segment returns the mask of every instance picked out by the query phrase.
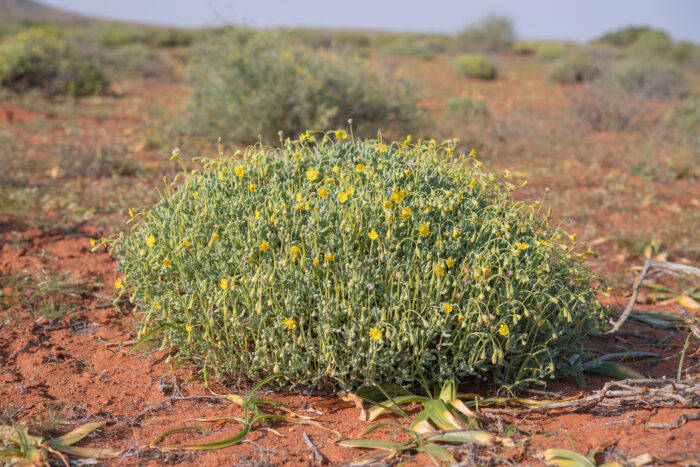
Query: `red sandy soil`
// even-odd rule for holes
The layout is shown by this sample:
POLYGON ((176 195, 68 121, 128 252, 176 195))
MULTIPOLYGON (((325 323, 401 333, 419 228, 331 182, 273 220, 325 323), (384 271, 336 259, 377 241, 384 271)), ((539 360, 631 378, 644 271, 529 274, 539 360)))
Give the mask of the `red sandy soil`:
MULTIPOLYGON (((312 452, 303 439, 304 431, 332 465, 343 464, 359 456, 362 452, 333 445, 334 429, 344 437, 354 438, 370 424, 358 419, 360 412, 357 408, 340 405, 328 408, 322 403, 337 400, 337 395, 272 392, 264 395, 304 415, 313 416, 326 430, 312 426, 294 426, 275 421, 269 428, 256 426, 243 443, 219 451, 199 452, 164 452, 149 446, 151 440, 164 431, 196 423, 190 419, 208 417, 241 416, 238 406, 211 399, 168 399, 211 394, 201 381, 187 382, 196 375, 185 366, 175 370, 166 361, 167 351, 139 351, 126 355, 134 336, 133 317, 127 306, 120 311, 109 305, 114 298, 111 285, 117 277, 114 260, 104 251, 90 252, 89 238, 97 233, 87 226, 71 234, 26 228, 6 217, 0 219, 0 273, 31 273, 39 270, 68 271, 88 284, 95 293, 86 293, 79 301, 78 311, 51 320, 18 310, 8 309, 0 334, 0 354, 4 363, 0 369, 0 410, 24 422, 41 418, 49 407, 62 403, 71 408, 67 418, 53 430, 57 435, 88 421, 105 420, 106 428, 81 443, 85 446, 123 449, 124 453, 118 458, 108 461, 107 465, 237 465, 248 463, 283 465, 308 465, 312 463, 312 452)), ((673 422, 680 414, 698 411, 676 407, 638 407, 610 415, 597 415, 593 413, 551 413, 518 417, 506 416, 488 426, 494 433, 511 423, 532 435, 529 443, 510 452, 506 457, 519 464, 539 464, 533 455, 547 448, 557 447, 571 449, 571 439, 580 453, 586 453, 602 445, 610 445, 607 452, 610 458, 622 459, 645 453, 668 458, 698 457, 700 450, 700 421, 691 421, 676 429, 656 429, 645 426, 650 422, 673 422)), ((206 437, 190 432, 173 435, 164 442, 171 444, 220 440, 235 434, 239 427, 231 424, 216 428, 206 437)), ((573 381, 554 381, 548 389, 565 395, 586 394, 602 387, 608 378, 588 375, 586 388, 580 390, 573 381)), ((673 374, 679 361, 675 358, 649 367, 637 366, 638 370, 655 378, 673 374)), ((214 384, 211 389, 218 394, 245 393, 245 389, 214 384)), ((481 460, 499 464, 495 454, 481 451, 481 460)), ((686 358, 686 367, 698 364, 700 357, 694 355, 686 358)), ((665 332, 639 328, 639 332, 662 336, 665 332)), ((621 336, 619 344, 627 345, 639 341, 621 336)), ((682 345, 685 336, 678 335, 670 342, 682 345)), ((430 460, 419 456, 415 462, 423 466, 430 460)), ((520 433, 515 436, 516 443, 530 436, 520 433)), ((378 436, 387 440, 394 434, 385 431, 378 436)), ((488 397, 488 391, 476 390, 488 397)), ((14 291, 4 290, 6 297, 14 291)))

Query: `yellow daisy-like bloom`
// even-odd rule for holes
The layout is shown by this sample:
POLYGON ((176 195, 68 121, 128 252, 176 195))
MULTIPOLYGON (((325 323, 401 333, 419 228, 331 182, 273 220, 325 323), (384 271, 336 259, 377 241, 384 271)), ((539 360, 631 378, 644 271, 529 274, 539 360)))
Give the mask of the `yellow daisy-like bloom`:
POLYGON ((461 315, 460 314, 457 318, 457 319, 460 323, 465 321, 465 316, 461 315))
POLYGON ((315 257, 312 262, 313 266, 318 266, 320 262, 319 258, 317 257, 315 257))
POLYGON ((162 265, 167 268, 168 267, 170 267, 172 263, 171 262, 169 259, 166 259, 162 261, 162 265))
POLYGON ((192 326, 188 324, 185 328, 188 334, 192 332, 193 328, 192 326))
POLYGON ((412 175, 412 171, 409 169, 410 170, 406 170, 405 173, 406 177, 410 177, 412 175))
POLYGON ((355 191, 356 190, 352 187, 347 187, 345 190, 346 194, 350 196, 354 195, 355 191))
POLYGON ((526 243, 520 242, 516 244, 518 250, 524 250, 528 249, 528 245, 526 243))
POLYGON ((294 246, 290 249, 290 254, 291 252, 292 256, 296 256, 300 255, 301 251, 299 247, 298 246, 294 246))
POLYGON ((445 313, 449 314, 453 311, 453 307, 449 304, 444 304, 442 308, 445 313))
POLYGON ((261 213, 256 209, 254 213, 254 216, 256 220, 259 220, 261 217, 261 213))
POLYGON ((339 201, 341 204, 347 202, 348 198, 348 196, 346 192, 339 192, 337 196, 339 201))
POLYGON ((375 240, 378 238, 378 233, 374 230, 373 230, 368 233, 369 238, 374 241, 375 240))
POLYGON ((222 278, 219 283, 220 287, 222 290, 226 290, 229 288, 229 284, 227 279, 226 278, 222 278))
POLYGON ((454 264, 454 258, 450 257, 445 261, 445 263, 448 268, 452 268, 454 264))
POLYGON ((212 235, 211 239, 212 241, 216 241, 220 240, 220 236, 216 233, 212 235))
POLYGON ((222 171, 218 171, 217 176, 219 180, 223 180, 224 176, 223 172, 222 171))
POLYGON ((374 327, 370 329, 368 333, 369 337, 373 340, 380 340, 381 338, 381 333, 379 329, 375 327, 374 327))
POLYGON ((301 155, 299 153, 295 153, 293 156, 296 161, 299 161, 301 159, 301 155))
POLYGON ((255 184, 250 184, 248 188, 249 188, 249 191, 253 193, 257 192, 257 188, 255 184))
POLYGON ((188 239, 184 239, 183 241, 183 245, 186 247, 190 247, 191 245, 190 241, 188 239))
POLYGON ((329 194, 329 190, 324 187, 322 187, 318 190, 318 194, 320 198, 324 198, 329 194))
POLYGON ((400 218, 403 220, 407 220, 411 218, 412 217, 412 213, 411 208, 407 207, 404 207, 400 215, 400 218))
POLYGON ((329 253, 325 253, 324 256, 325 260, 329 262, 333 262, 335 258, 335 257, 333 254, 329 253))
POLYGON ((398 204, 402 201, 402 197, 400 192, 398 191, 394 191, 391 196, 391 199, 397 204, 398 204))
POLYGON ((334 173, 338 173, 340 169, 339 168, 337 165, 334 165, 332 169, 333 174, 334 173))
POLYGON ((548 242, 545 240, 540 240, 539 242, 542 247, 543 245, 543 247, 548 245, 548 242))
POLYGON ((301 194, 302 193, 297 193, 296 196, 296 200, 297 202, 301 202, 303 198, 301 194))
POLYGON ((316 169, 312 168, 311 168, 307 170, 306 174, 307 178, 311 181, 315 181, 316 180, 318 176, 318 172, 316 169))
POLYGON ((387 200, 388 201, 385 201, 383 205, 385 209, 391 209, 393 206, 392 202, 387 200))
POLYGON ((506 324, 501 324, 498 330, 499 334, 506 336, 509 334, 509 330, 506 324))
POLYGON ((437 277, 441 277, 444 276, 445 272, 445 270, 443 266, 439 265, 434 267, 434 273, 437 277))
POLYGON ((195 199, 198 197, 199 193, 196 191, 193 192, 193 196, 195 199))
POLYGON ((457 230, 453 230, 452 237, 455 238, 459 237, 461 235, 461 231, 457 230))
POLYGON ((287 329, 292 330, 296 328, 296 322, 292 319, 288 318, 284 318, 282 321, 282 323, 287 329))
POLYGON ((115 289, 123 289, 123 285, 122 280, 123 279, 120 278, 116 279, 114 285, 115 289))
POLYGON ((475 149, 472 149, 469 154, 470 157, 475 158, 477 155, 477 153, 475 149))
POLYGON ((130 208, 128 209, 128 213, 131 219, 132 217, 133 219, 134 215, 132 208, 130 208))
POLYGON ((153 247, 155 243, 155 237, 152 235, 151 235, 147 237, 146 242, 146 243, 148 247, 153 247))
POLYGON ((266 241, 264 241, 260 243, 259 248, 261 252, 265 252, 269 250, 270 248, 270 246, 268 242, 266 241))
POLYGON ((234 171, 237 177, 238 176, 240 178, 244 176, 245 172, 245 168, 241 166, 237 166, 234 171))
POLYGON ((379 150, 382 154, 383 153, 388 151, 388 148, 386 144, 382 144, 384 145, 381 145, 379 150))
POLYGON ((344 130, 340 129, 335 132, 335 134, 336 138, 341 139, 347 139, 348 137, 348 135, 344 130))
POLYGON ((425 238, 429 236, 431 232, 429 223, 425 223, 418 226, 418 229, 420 236, 425 238))
POLYGON ((356 167, 356 172, 360 173, 364 172, 366 167, 365 166, 364 164, 358 164, 356 167))
POLYGON ((404 141, 402 145, 403 148, 406 148, 411 142, 411 135, 408 135, 404 141))

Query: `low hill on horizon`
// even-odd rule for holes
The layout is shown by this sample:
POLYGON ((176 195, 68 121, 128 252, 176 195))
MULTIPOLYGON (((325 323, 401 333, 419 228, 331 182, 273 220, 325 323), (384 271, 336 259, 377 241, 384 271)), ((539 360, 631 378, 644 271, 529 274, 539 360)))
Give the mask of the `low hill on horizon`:
POLYGON ((88 17, 68 12, 41 4, 40 2, 32 0, 0 0, 0 20, 27 20, 49 22, 74 23, 82 23, 94 20, 88 17))

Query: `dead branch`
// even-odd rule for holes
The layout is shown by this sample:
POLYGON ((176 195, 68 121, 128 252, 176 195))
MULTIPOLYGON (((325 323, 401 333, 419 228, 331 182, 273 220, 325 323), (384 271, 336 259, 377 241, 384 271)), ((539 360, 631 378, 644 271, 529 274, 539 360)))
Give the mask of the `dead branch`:
POLYGON ((629 303, 623 313, 613 327, 608 333, 612 333, 616 332, 629 316, 637 300, 639 289, 650 270, 657 270, 663 273, 676 276, 692 276, 700 279, 700 268, 674 263, 650 260, 646 260, 641 274, 633 286, 633 293, 629 303))
POLYGON ((683 425, 689 421, 700 420, 700 412, 696 413, 688 414, 683 414, 678 417, 675 422, 669 423, 647 423, 647 426, 654 428, 678 428, 683 425))
POLYGON ((313 465, 317 464, 327 464, 328 460, 313 443, 305 431, 303 431, 303 439, 305 443, 309 448, 312 452, 314 462, 313 465))

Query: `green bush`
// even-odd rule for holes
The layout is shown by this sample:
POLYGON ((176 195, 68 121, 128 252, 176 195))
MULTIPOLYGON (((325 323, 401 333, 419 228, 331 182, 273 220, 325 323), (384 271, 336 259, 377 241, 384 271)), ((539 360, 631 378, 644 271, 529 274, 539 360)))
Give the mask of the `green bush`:
POLYGON ((385 54, 399 56, 417 58, 428 61, 433 59, 436 54, 435 50, 428 43, 411 39, 406 40, 398 40, 389 44, 385 47, 381 49, 385 54))
POLYGON ((626 47, 637 41, 640 36, 650 32, 663 32, 646 26, 631 26, 615 31, 609 32, 593 42, 607 44, 620 47, 626 47))
POLYGON ((106 90, 108 82, 93 59, 81 55, 61 37, 46 29, 30 29, 15 35, 4 37, 0 45, 0 85, 16 92, 23 92, 33 89, 38 89, 45 95, 50 97, 60 94, 78 96, 101 94, 106 90))
POLYGON ((234 141, 253 142, 260 136, 267 141, 278 140, 278 132, 283 131, 286 136, 297 135, 306 128, 325 129, 338 127, 350 118, 354 120, 360 134, 376 133, 378 125, 390 131, 394 128, 412 130, 419 118, 412 89, 400 79, 387 73, 379 73, 366 62, 326 51, 315 51, 303 46, 280 41, 276 34, 244 31, 232 31, 204 46, 187 72, 194 90, 192 98, 193 129, 196 134, 208 138, 222 136, 234 141))
POLYGON ((575 50, 576 46, 572 44, 563 42, 543 42, 538 44, 535 54, 538 59, 545 61, 553 61, 572 53, 572 50, 575 50))
POLYGON ((512 22, 508 17, 492 15, 485 18, 478 23, 465 29, 456 36, 456 44, 462 49, 472 51, 492 53, 506 53, 511 51, 515 38, 515 31, 512 22))
POLYGON ((474 95, 464 92, 459 96, 450 98, 447 103, 447 111, 454 117, 461 118, 487 116, 488 112, 484 98, 480 95, 474 95))
POLYGON ((497 74, 497 70, 495 66, 488 58, 481 55, 461 54, 455 60, 454 65, 457 72, 462 75, 473 78, 488 80, 496 78, 497 74))
POLYGON ((135 214, 136 226, 110 241, 123 276, 114 285, 140 306, 141 334, 155 331, 182 359, 189 359, 207 375, 244 377, 256 380, 272 373, 285 372, 290 383, 346 388, 369 382, 416 383, 422 375, 430 384, 473 376, 489 377, 502 384, 516 384, 574 372, 581 345, 600 317, 593 276, 576 258, 562 233, 537 216, 537 206, 512 201, 510 184, 499 182, 470 157, 464 164, 444 161, 455 151, 451 143, 386 143, 374 140, 354 143, 343 131, 325 135, 304 133, 300 142, 287 140, 279 150, 267 149, 258 143, 239 158, 203 161, 202 171, 186 171, 157 206, 135 214))
POLYGON ((152 78, 169 78, 173 76, 173 71, 164 58, 151 48, 141 43, 134 43, 119 47, 103 50, 95 54, 95 58, 99 61, 101 68, 105 70, 109 76, 115 76, 134 75, 152 78))
POLYGON ((664 31, 652 30, 639 34, 636 38, 628 47, 628 53, 634 56, 651 59, 656 58, 667 58, 671 53, 674 47, 673 41, 664 31))
POLYGON ((655 60, 629 60, 614 65, 611 71, 611 79, 629 93, 640 94, 649 97, 658 97, 663 98, 682 96, 687 90, 687 84, 683 72, 675 65, 655 60))
POLYGON ((575 52, 563 56, 554 62, 548 74, 548 80, 553 83, 562 84, 573 84, 591 81, 600 75, 600 70, 586 54, 575 52))

